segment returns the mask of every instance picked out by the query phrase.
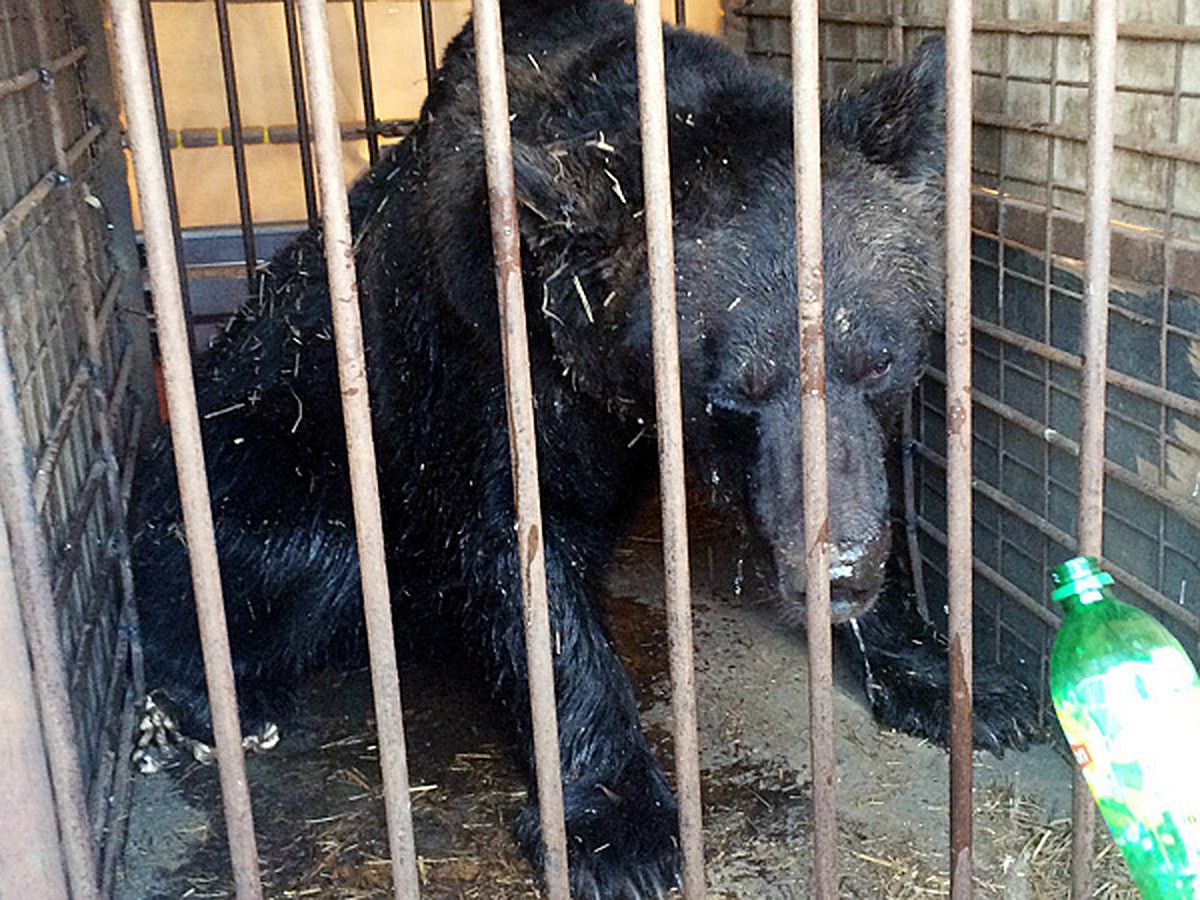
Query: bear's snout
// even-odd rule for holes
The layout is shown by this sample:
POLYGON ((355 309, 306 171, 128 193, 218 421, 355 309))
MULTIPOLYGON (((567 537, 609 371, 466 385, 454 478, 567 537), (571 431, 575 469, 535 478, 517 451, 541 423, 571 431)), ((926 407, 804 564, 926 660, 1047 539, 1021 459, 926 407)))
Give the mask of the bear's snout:
POLYGON ((830 564, 831 594, 831 616, 834 622, 840 623, 861 616, 871 609, 883 585, 886 562, 890 545, 890 529, 884 526, 870 540, 848 544, 844 543, 832 548, 830 564))
MULTIPOLYGON (((886 564, 891 542, 890 527, 881 524, 869 537, 858 541, 842 541, 830 548, 830 612, 833 623, 842 623, 861 616, 871 609, 883 586, 886 564)), ((777 560, 782 609, 786 618, 799 624, 803 616, 806 588, 806 568, 802 553, 777 553, 777 560)))

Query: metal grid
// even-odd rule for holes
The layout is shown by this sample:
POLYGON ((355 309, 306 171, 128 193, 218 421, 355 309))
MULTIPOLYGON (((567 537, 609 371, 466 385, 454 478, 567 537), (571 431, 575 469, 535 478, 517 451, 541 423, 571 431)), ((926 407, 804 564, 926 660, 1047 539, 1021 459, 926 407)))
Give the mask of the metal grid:
MULTIPOLYGON (((4 516, 26 637, 33 652, 33 669, 72 892, 88 897, 110 885, 121 840, 113 839, 127 791, 126 764, 132 712, 130 682, 131 585, 124 562, 125 473, 135 450, 141 410, 129 385, 144 381, 148 356, 143 323, 119 314, 121 303, 136 302, 136 267, 116 115, 98 10, 76 9, 71 2, 35 3, 7 0, 0 6, 0 338, 7 361, 0 373, 15 425, 5 437, 6 486, 4 516), (76 755, 59 758, 54 738, 72 735, 76 755)), ((10 821, 4 829, 20 835, 23 825, 10 821)))

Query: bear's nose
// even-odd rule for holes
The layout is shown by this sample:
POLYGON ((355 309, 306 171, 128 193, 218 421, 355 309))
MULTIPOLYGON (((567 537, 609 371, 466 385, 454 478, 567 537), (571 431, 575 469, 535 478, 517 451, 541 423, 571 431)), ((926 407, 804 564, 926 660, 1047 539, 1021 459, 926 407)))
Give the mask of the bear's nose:
POLYGON ((870 540, 861 542, 841 543, 832 548, 829 573, 831 584, 831 615, 839 622, 867 612, 883 585, 887 555, 890 544, 890 534, 884 529, 870 540))

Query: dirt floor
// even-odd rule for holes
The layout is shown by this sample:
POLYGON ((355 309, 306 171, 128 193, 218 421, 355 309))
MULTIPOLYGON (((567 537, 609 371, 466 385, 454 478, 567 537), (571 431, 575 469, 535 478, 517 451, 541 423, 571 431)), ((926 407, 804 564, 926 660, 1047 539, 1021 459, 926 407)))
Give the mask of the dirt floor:
MULTIPOLYGON (((707 876, 712 898, 807 898, 811 854, 806 665, 803 637, 776 623, 763 599, 764 589, 743 573, 734 538, 711 532, 696 539, 693 562, 707 876)), ((266 893, 272 898, 370 898, 390 895, 390 875, 368 678, 364 672, 323 675, 305 686, 300 720, 289 723, 276 750, 247 760, 266 893)), ((511 823, 525 793, 508 733, 482 686, 452 677, 449 667, 415 663, 401 666, 422 897, 522 899, 539 895, 528 867, 511 839, 511 823)), ((943 750, 876 727, 848 676, 836 696, 841 897, 913 898, 945 895, 948 885, 948 764, 943 750)), ((1018 899, 1067 897, 1071 770, 1053 742, 1004 757, 977 756, 975 839, 977 895, 1018 899)), ((215 767, 191 764, 136 778, 119 899, 231 896, 215 767)), ((609 587, 614 638, 635 682, 650 740, 670 771, 669 693, 658 543, 634 537, 625 547, 609 587)), ((1096 897, 1136 898, 1109 839, 1101 834, 1096 897)))

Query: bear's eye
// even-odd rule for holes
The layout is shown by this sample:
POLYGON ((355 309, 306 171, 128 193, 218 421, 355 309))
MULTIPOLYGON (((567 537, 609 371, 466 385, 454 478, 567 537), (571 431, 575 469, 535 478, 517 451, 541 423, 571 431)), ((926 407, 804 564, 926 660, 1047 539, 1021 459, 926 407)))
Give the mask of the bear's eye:
POLYGON ((757 403, 765 401, 775 392, 779 379, 778 367, 774 360, 754 360, 743 365, 738 377, 739 388, 742 394, 752 402, 757 403))
POLYGON ((893 367, 893 361, 891 355, 885 352, 875 359, 866 369, 863 375, 862 380, 865 384, 870 385, 876 384, 888 375, 893 367))

